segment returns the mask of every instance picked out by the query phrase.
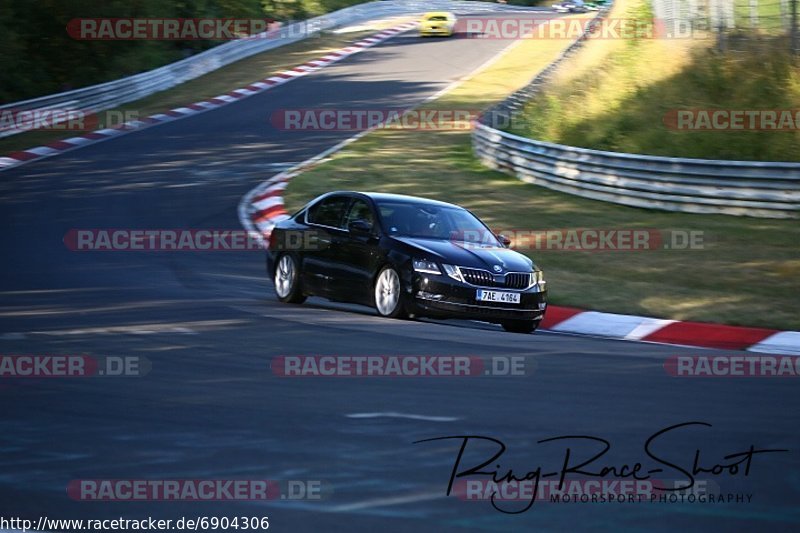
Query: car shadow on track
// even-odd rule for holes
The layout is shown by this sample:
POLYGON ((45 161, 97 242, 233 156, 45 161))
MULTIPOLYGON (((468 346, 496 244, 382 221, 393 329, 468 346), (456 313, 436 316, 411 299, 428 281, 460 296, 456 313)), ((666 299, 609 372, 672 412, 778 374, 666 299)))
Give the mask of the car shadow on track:
MULTIPOLYGON (((320 298, 312 297, 301 305, 293 306, 298 308, 303 307, 323 311, 329 311, 345 313, 374 318, 387 321, 406 322, 418 322, 428 324, 433 324, 451 327, 464 328, 472 330, 482 330, 506 334, 499 325, 481 321, 453 319, 445 320, 440 320, 424 317, 417 317, 403 320, 383 318, 379 317, 374 310, 368 307, 353 304, 338 302, 334 302, 320 298)), ((272 301, 278 302, 275 296, 272 301)))

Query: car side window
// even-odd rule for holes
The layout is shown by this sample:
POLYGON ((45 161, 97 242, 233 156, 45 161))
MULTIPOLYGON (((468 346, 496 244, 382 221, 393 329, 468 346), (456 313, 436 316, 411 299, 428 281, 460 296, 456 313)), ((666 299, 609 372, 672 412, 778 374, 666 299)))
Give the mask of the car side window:
POLYGON ((344 227, 348 227, 350 223, 359 220, 364 220, 374 229, 374 216, 372 210, 366 201, 359 199, 353 200, 353 202, 346 218, 344 227))
POLYGON ((323 199, 309 209, 307 219, 309 223, 337 228, 344 228, 342 222, 344 217, 344 213, 350 199, 345 196, 336 196, 323 199))

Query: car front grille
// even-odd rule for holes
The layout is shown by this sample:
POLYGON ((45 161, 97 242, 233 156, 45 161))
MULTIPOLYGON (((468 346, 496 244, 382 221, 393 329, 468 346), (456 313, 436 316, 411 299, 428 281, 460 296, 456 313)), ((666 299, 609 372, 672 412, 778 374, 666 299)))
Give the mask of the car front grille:
POLYGON ((478 286, 489 287, 493 287, 497 286, 493 276, 490 272, 478 269, 460 268, 462 276, 467 283, 478 286))
POLYGON ((458 267, 465 281, 472 285, 482 287, 496 287, 518 289, 527 289, 531 284, 531 273, 508 273, 504 276, 494 276, 491 272, 479 269, 458 267))
POLYGON ((513 288, 522 289, 528 288, 531 284, 531 274, 525 273, 508 273, 505 278, 505 286, 509 288, 513 288))

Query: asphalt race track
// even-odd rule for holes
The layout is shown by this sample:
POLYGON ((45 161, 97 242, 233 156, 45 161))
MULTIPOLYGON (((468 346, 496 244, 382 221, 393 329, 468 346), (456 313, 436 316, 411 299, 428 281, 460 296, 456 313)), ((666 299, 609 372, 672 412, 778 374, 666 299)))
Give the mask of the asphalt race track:
MULTIPOLYGON (((64 518, 268 516, 275 531, 619 530, 796 530, 800 521, 799 396, 793 379, 680 379, 668 376, 662 364, 669 355, 701 353, 695 349, 538 332, 531 336, 505 333, 498 327, 476 322, 382 321, 371 310, 312 299, 302 306, 280 305, 264 273, 264 252, 72 252, 62 242, 67 231, 78 228, 240 228, 236 208, 243 194, 284 166, 306 159, 353 134, 349 132, 283 132, 270 127, 269 114, 280 109, 323 107, 376 109, 416 104, 472 71, 510 43, 491 39, 420 39, 411 31, 308 76, 228 106, 2 172, 1 354, 77 354, 145 357, 153 369, 143 378, 0 380, 0 505, 5 516, 64 518), (558 466, 564 455, 535 441, 559 435, 593 435, 609 440, 612 448, 596 465, 647 463, 643 442, 661 428, 689 421, 704 421, 714 426, 685 428, 661 440, 662 455, 691 468, 697 448, 708 466, 724 462, 722 457, 754 448, 786 449, 790 452, 754 456, 750 473, 715 477, 721 492, 753 495, 750 503, 537 503, 522 515, 498 513, 489 501, 464 501, 444 494, 458 449, 456 440, 413 444, 417 440, 449 435, 483 435, 502 440, 508 447, 502 466, 524 473, 546 463, 558 466), (523 377, 418 378, 279 378, 270 371, 270 361, 278 355, 521 355, 534 371, 523 377), (210 479, 322 480, 333 492, 322 500, 251 502, 82 502, 67 497, 66 486, 73 479, 210 479)), ((525 501, 503 503, 506 510, 524 507, 525 501)))

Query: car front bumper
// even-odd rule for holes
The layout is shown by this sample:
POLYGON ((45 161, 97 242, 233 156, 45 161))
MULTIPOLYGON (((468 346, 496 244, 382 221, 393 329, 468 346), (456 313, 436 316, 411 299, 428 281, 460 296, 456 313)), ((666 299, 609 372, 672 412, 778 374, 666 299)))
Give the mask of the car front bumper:
POLYGON ((435 35, 444 36, 450 36, 452 32, 446 28, 420 28, 419 32, 420 36, 437 36, 435 35))
POLYGON ((501 287, 480 287, 457 281, 444 274, 440 275, 430 275, 414 273, 406 296, 410 304, 410 311, 416 314, 439 318, 454 318, 480 320, 490 322, 499 322, 507 320, 540 320, 545 316, 547 291, 538 285, 524 290, 509 289, 501 287), (478 289, 520 293, 520 304, 477 301, 477 293, 478 289))

